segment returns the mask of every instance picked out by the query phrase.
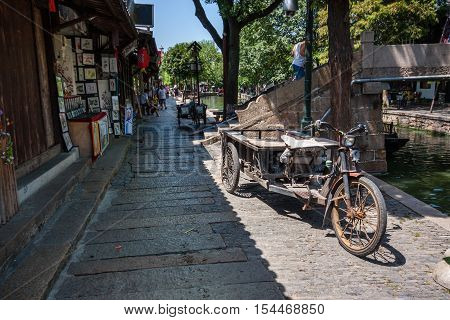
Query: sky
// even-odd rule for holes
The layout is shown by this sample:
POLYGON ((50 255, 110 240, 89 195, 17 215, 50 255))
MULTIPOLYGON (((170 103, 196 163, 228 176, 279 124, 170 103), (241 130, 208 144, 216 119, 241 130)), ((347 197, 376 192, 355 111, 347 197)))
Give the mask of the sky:
MULTIPOLYGON (((188 42, 204 40, 212 40, 211 36, 203 27, 195 15, 195 8, 192 0, 135 0, 135 3, 145 3, 154 4, 155 8, 155 20, 154 35, 158 47, 163 47, 165 51, 176 44, 182 42, 188 42)), ((204 4, 205 11, 212 24, 214 25, 220 34, 222 34, 222 21, 218 12, 217 4, 204 4)))

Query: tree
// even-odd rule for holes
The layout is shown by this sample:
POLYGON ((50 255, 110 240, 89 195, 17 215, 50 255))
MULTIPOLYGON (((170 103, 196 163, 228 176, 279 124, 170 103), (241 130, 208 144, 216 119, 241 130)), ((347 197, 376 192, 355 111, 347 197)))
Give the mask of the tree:
POLYGON ((222 56, 220 52, 214 42, 210 41, 201 41, 200 44, 202 48, 200 52, 200 60, 202 67, 200 75, 200 80, 209 84, 209 85, 220 86, 223 84, 223 65, 222 56))
POLYGON ((224 100, 225 106, 237 104, 238 98, 238 79, 239 67, 240 45, 240 34, 242 29, 256 20, 269 14, 281 4, 282 0, 260 0, 256 1, 244 0, 207 0, 206 3, 217 3, 223 21, 224 31, 224 38, 222 38, 207 17, 201 2, 201 0, 192 0, 196 9, 195 14, 204 27, 211 35, 214 41, 221 50, 224 58, 224 80, 225 93, 224 100))
POLYGON ((350 93, 352 76, 352 47, 350 35, 350 5, 349 0, 328 0, 328 17, 329 39, 329 62, 332 79, 330 85, 330 91, 332 114, 332 122, 334 126, 342 130, 349 130, 351 126, 350 93))
MULTIPOLYGON (((352 0, 350 3, 350 30, 355 49, 360 47, 360 37, 361 33, 367 30, 371 30, 375 32, 376 39, 375 40, 376 44, 399 44, 405 42, 436 42, 439 37, 442 30, 438 22, 438 16, 442 16, 445 11, 442 6, 437 6, 436 0, 400 0, 396 1, 376 0, 352 0)), ((318 10, 318 22, 316 48, 315 56, 322 64, 328 62, 328 11, 325 4, 318 10)))
POLYGON ((169 75, 170 79, 165 80, 168 82, 179 83, 183 80, 185 80, 191 76, 190 63, 192 60, 188 47, 189 47, 189 43, 178 43, 173 47, 169 48, 164 57, 161 67, 161 73, 169 75))
MULTIPOLYGON (((284 80, 291 76, 293 71, 291 65, 292 60, 291 53, 292 45, 304 38, 305 32, 305 21, 303 15, 304 10, 301 7, 299 11, 294 17, 286 17, 281 7, 275 10, 269 15, 257 20, 244 28, 241 33, 241 48, 239 78, 240 85, 249 86, 255 86, 273 82, 276 83, 284 80)), ((300 5, 304 4, 303 0, 300 5)))

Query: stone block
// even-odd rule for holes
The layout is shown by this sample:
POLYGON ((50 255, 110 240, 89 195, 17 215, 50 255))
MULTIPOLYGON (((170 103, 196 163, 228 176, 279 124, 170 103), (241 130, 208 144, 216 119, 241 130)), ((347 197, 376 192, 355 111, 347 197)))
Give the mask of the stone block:
POLYGON ((361 169, 367 172, 372 173, 382 173, 387 171, 387 162, 382 160, 375 160, 377 161, 373 161, 361 163, 360 164, 361 169))

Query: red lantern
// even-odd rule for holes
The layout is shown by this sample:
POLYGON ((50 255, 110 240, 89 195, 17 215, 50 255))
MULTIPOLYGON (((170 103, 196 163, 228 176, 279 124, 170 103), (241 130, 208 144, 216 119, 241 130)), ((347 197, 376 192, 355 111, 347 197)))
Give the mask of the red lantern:
POLYGON ((144 69, 148 67, 149 66, 150 58, 146 48, 142 48, 138 50, 138 62, 137 64, 139 69, 144 69))
POLYGON ((56 7, 55 0, 49 0, 49 10, 51 13, 55 13, 57 12, 56 7))

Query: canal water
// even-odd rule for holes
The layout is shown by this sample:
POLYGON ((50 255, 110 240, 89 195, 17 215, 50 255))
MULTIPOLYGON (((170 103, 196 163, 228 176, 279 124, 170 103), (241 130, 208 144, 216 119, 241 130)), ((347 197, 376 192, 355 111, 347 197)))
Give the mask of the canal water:
POLYGON ((214 109, 223 110, 224 99, 223 96, 209 96, 207 97, 202 97, 201 99, 202 103, 206 104, 207 105, 209 109, 214 109))
POLYGON ((437 135, 422 131, 400 128, 397 129, 400 138, 409 138, 410 140, 405 147, 387 157, 388 167, 388 173, 378 177, 383 180, 412 195, 417 198, 446 214, 450 215, 450 135, 437 135))

